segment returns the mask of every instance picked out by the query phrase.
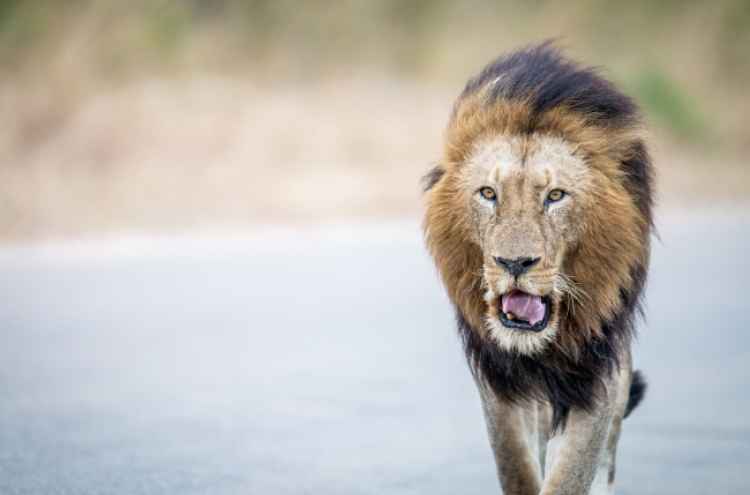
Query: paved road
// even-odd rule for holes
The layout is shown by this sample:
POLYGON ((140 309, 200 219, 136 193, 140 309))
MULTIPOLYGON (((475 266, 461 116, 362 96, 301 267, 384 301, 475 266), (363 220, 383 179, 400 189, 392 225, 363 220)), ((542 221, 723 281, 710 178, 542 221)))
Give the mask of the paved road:
MULTIPOLYGON (((451 310, 423 251, 416 225, 271 232, 260 235, 156 239, 0 248, 0 494, 499 494, 477 396, 454 333, 451 310)), ((649 323, 642 328, 637 361, 651 382, 648 399, 625 424, 617 472, 619 494, 750 494, 750 213, 666 217, 661 220, 661 243, 656 245, 649 295, 649 323)))

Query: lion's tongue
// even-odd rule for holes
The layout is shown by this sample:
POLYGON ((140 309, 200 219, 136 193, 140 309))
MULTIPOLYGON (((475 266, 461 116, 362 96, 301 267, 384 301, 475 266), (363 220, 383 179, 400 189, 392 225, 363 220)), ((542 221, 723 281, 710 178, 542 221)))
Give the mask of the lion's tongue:
POLYGON ((519 319, 528 321, 532 325, 536 324, 544 318, 546 308, 540 296, 528 294, 519 290, 515 290, 502 296, 502 308, 504 313, 512 312, 519 319))

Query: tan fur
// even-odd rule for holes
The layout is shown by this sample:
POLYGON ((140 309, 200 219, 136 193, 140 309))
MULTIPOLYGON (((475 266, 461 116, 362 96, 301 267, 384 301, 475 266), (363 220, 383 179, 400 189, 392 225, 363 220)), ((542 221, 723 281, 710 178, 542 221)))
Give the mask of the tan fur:
POLYGON ((625 356, 625 361, 618 376, 608 379, 606 386, 606 393, 600 408, 593 414, 577 411, 572 413, 567 429, 549 436, 549 407, 540 402, 524 406, 507 404, 498 399, 490 389, 480 385, 480 393, 484 409, 491 446, 494 452, 502 489, 505 495, 528 494, 612 495, 614 491, 614 466, 616 446, 619 438, 622 417, 628 398, 628 391, 632 374, 629 356, 625 356))
MULTIPOLYGON (((623 312, 622 291, 638 286, 638 281, 632 280, 634 267, 647 267, 650 254, 650 220, 639 210, 621 166, 645 138, 637 119, 598 123, 562 104, 536 115, 529 101, 519 97, 512 101, 490 95, 499 78, 475 91, 466 91, 457 102, 446 131, 443 157, 426 194, 425 237, 449 296, 473 332, 502 349, 533 358, 552 348, 575 361, 582 347, 603 336, 602 326, 623 312), (500 297, 514 289, 541 296, 552 294, 552 311, 546 328, 538 333, 506 328, 499 320, 500 297), (494 259, 540 258, 538 263, 516 279, 494 259), (561 201, 545 204, 545 198, 555 188, 568 193, 561 201), (477 192, 490 186, 496 194, 496 202, 489 201, 477 192)), ((564 428, 550 433, 551 405, 539 398, 524 402, 506 402, 482 378, 480 369, 475 369, 489 434, 504 494, 609 494, 613 493, 614 455, 632 376, 629 342, 625 342, 618 370, 601 378, 602 389, 592 410, 571 408, 564 428)))
MULTIPOLYGON (((529 232, 540 230, 538 209, 544 196, 532 195, 529 187, 510 204, 499 201, 503 211, 497 213, 495 221, 502 231, 491 233, 482 230, 474 207, 476 191, 503 171, 515 167, 516 173, 500 178, 503 187, 519 187, 533 173, 541 183, 544 178, 568 175, 566 184, 578 186, 581 194, 570 194, 569 228, 555 236, 556 258, 546 258, 528 274, 527 279, 545 273, 550 277, 533 292, 540 295, 548 287, 556 287, 555 319, 542 336, 495 336, 501 344, 530 354, 546 345, 556 345, 569 354, 574 354, 580 344, 599 334, 602 322, 610 320, 620 309, 619 287, 630 285, 630 269, 635 259, 647 266, 649 226, 628 193, 618 163, 626 159, 634 141, 643 137, 640 128, 601 129, 588 126, 582 118, 559 109, 548 112, 537 126, 538 131, 530 136, 521 134, 531 112, 521 104, 500 102, 490 107, 474 96, 459 102, 447 130, 441 180, 427 193, 427 206, 424 225, 428 247, 434 257, 449 295, 472 326, 484 335, 494 330, 489 321, 497 321, 493 287, 508 287, 507 273, 496 270, 488 244, 501 241, 507 245, 508 233, 528 240, 529 232), (570 294, 561 292, 554 271, 569 278, 583 293, 577 300, 570 294), (510 211, 525 228, 514 228, 502 222, 510 211), (570 176, 570 163, 578 169, 575 177, 570 176)), ((508 252, 526 255, 545 252, 544 235, 536 235, 535 243, 522 246, 532 251, 524 253, 512 249, 508 252)))
MULTIPOLYGON (((542 444, 546 445, 548 428, 544 430, 538 426, 544 422, 540 420, 540 412, 537 406, 525 407, 514 406, 500 401, 489 388, 480 387, 490 443, 495 456, 497 470, 500 476, 500 483, 504 493, 513 494, 536 495, 541 490, 545 457, 540 448, 542 444)), ((547 418, 542 411, 542 419, 547 418)))

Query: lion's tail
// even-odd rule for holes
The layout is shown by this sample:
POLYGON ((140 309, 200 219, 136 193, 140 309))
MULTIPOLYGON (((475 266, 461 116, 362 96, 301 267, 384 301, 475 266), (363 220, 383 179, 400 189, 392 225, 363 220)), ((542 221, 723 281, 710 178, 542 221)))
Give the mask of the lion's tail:
POLYGON ((632 411, 637 407, 644 397, 647 389, 647 384, 644 377, 640 371, 634 371, 630 387, 628 400, 624 414, 624 418, 627 418, 632 411))

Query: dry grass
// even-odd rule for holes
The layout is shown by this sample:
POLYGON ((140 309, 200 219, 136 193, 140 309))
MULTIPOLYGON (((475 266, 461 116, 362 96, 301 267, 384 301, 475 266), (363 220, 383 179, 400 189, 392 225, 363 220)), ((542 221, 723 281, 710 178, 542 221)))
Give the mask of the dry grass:
POLYGON ((573 56, 600 65, 645 107, 660 136, 656 138, 662 201, 669 209, 750 201, 750 8, 745 0, 634 2, 571 0, 485 2, 481 0, 333 0, 319 3, 296 0, 215 0, 132 0, 0 0, 0 238, 30 238, 104 233, 126 229, 146 231, 280 222, 305 222, 344 217, 417 216, 420 207, 419 178, 440 152, 441 133, 453 100, 467 78, 500 53, 533 42, 558 36, 573 56))
MULTIPOLYGON (((304 86, 260 87, 241 79, 204 76, 148 80, 115 90, 98 90, 69 104, 67 116, 54 125, 37 129, 27 107, 24 120, 6 112, 4 126, 7 130, 0 170, 0 238, 27 238, 105 233, 120 230, 172 230, 192 227, 229 226, 275 222, 306 222, 346 217, 365 218, 417 216, 420 206, 419 178, 440 152, 441 133, 453 100, 460 88, 371 73, 304 86), (16 146, 24 132, 33 134, 33 146, 22 148, 16 146)), ((700 207, 717 203, 750 203, 750 164, 736 153, 696 151, 683 145, 667 144, 657 138, 657 164, 659 168, 662 202, 669 208, 700 207)))
POLYGON ((371 75, 304 88, 260 89, 236 80, 205 76, 179 80, 150 80, 119 91, 101 92, 84 101, 64 124, 38 141, 34 148, 12 154, 13 158, 0 166, 0 235, 5 237, 79 234, 124 229, 157 229, 220 224, 226 225, 278 221, 306 221, 345 216, 389 216, 413 213, 419 208, 419 176, 439 151, 441 128, 449 112, 451 96, 437 88, 371 75))

